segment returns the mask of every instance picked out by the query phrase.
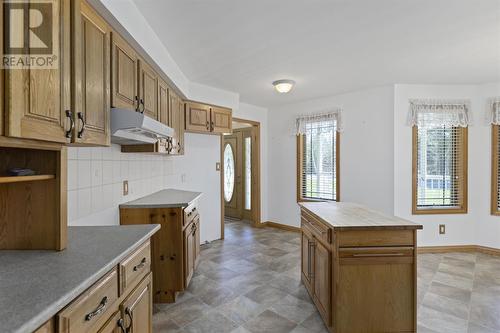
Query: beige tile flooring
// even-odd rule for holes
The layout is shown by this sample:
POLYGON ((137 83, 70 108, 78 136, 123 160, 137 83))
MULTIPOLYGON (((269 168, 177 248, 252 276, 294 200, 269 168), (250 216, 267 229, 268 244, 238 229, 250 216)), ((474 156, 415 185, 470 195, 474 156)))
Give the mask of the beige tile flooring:
MULTIPOLYGON (((202 248, 200 265, 187 291, 180 296, 176 304, 155 305, 154 321, 154 332, 198 332, 217 333, 232 332, 236 333, 327 332, 318 314, 300 280, 300 234, 270 228, 256 229, 244 222, 227 220, 224 241, 216 241, 202 248)), ((419 305, 418 311, 419 333, 433 332, 500 333, 500 258, 480 254, 460 253, 419 255, 418 297, 419 305)))

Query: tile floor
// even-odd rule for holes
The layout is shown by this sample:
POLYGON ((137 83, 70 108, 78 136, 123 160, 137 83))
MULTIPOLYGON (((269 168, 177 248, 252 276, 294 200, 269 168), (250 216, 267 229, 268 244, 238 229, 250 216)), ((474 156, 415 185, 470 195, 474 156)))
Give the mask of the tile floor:
MULTIPOLYGON (((155 305, 154 321, 154 332, 260 333, 301 332, 327 332, 309 296, 300 281, 300 234, 270 228, 256 229, 242 221, 226 221, 226 240, 214 242, 202 248, 200 265, 187 291, 181 295, 175 304, 155 305)), ((481 254, 459 253, 444 254, 427 254, 419 256, 418 293, 418 333, 429 333, 462 332, 469 333, 500 333, 500 258, 481 254)))

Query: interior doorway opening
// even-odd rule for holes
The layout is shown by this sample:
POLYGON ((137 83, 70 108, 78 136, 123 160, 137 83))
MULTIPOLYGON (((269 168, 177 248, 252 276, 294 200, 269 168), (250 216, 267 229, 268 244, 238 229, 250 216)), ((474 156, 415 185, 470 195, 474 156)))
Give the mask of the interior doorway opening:
POLYGON ((224 235, 224 225, 225 221, 240 220, 247 221, 258 227, 260 223, 260 123, 237 118, 233 118, 233 134, 222 135, 221 142, 222 186, 223 213, 222 223, 222 235, 224 235))

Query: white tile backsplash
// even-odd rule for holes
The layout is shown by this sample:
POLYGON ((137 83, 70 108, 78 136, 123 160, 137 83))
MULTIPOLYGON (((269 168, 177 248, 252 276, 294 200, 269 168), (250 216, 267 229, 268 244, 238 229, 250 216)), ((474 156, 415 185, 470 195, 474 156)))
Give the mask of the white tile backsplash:
POLYGON ((118 204, 129 201, 165 188, 169 180, 174 180, 173 159, 180 157, 157 156, 149 154, 121 153, 120 146, 114 144, 110 147, 98 147, 94 148, 84 147, 68 147, 68 218, 70 226, 74 222, 100 212, 104 212, 112 208, 117 209, 118 204), (123 180, 129 180, 129 192, 128 196, 123 196, 123 180))

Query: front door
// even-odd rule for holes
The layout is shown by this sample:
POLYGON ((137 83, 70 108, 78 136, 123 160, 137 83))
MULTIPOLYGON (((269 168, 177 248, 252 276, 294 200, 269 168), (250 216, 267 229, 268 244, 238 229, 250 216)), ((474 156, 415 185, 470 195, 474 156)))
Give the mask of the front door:
POLYGON ((224 192, 225 216, 239 219, 243 219, 242 192, 242 184, 241 180, 242 170, 242 132, 235 132, 231 135, 225 135, 223 148, 224 192))

